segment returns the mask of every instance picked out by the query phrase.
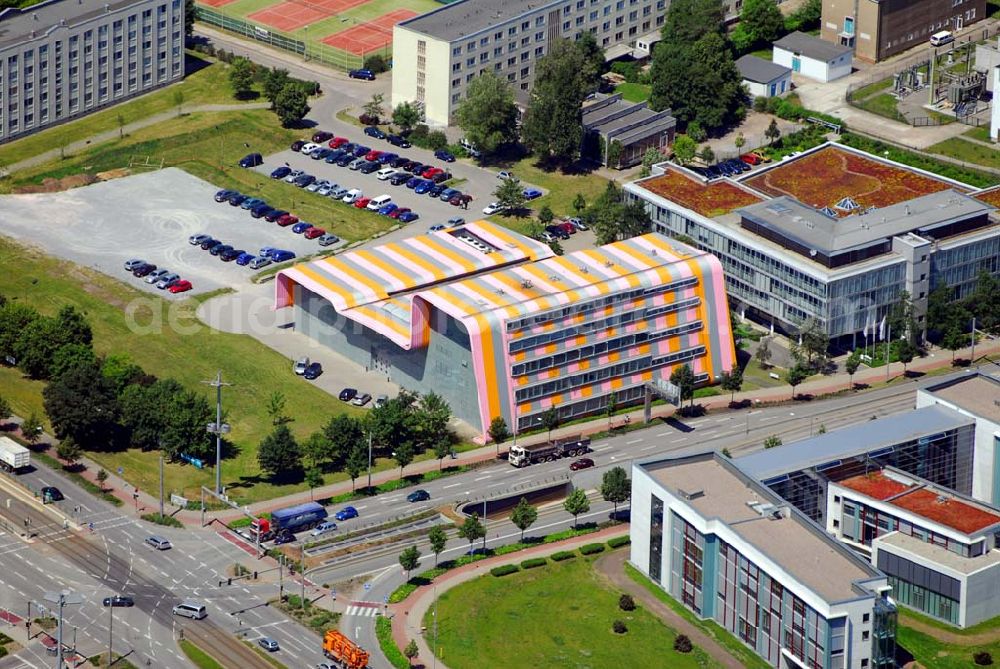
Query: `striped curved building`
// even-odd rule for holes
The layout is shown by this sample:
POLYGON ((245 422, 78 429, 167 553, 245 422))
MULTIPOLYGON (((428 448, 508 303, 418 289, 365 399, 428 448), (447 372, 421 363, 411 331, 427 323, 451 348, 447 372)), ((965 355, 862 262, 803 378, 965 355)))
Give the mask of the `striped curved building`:
POLYGON ((385 371, 400 387, 419 392, 434 391, 446 398, 456 416, 484 432, 497 415, 521 430, 532 426, 549 407, 557 407, 563 420, 603 410, 612 392, 620 405, 643 398, 645 384, 656 378, 668 378, 674 367, 688 362, 701 381, 713 380, 736 363, 721 264, 715 257, 655 233, 557 257, 548 246, 484 221, 297 265, 276 275, 276 308, 294 305, 296 328, 361 365, 385 371))

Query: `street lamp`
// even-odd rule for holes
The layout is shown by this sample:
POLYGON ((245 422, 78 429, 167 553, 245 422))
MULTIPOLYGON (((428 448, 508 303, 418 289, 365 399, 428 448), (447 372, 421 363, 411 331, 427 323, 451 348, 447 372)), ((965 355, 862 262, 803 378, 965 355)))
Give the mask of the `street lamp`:
POLYGON ((221 480, 221 435, 230 433, 230 425, 222 422, 222 414, 221 391, 223 386, 231 386, 231 383, 223 383, 221 375, 221 371, 218 371, 216 379, 201 382, 216 388, 217 392, 217 405, 216 422, 207 424, 207 431, 216 435, 216 480, 215 491, 216 495, 222 495, 221 480))
POLYGON ((369 428, 368 435, 368 480, 367 487, 370 494, 371 491, 371 482, 372 460, 372 438, 371 431, 369 428))
POLYGON ((43 595, 45 600, 54 603, 58 605, 57 658, 57 669, 64 669, 63 652, 63 609, 66 604, 80 604, 83 600, 82 596, 69 590, 63 590, 60 592, 47 592, 43 595))

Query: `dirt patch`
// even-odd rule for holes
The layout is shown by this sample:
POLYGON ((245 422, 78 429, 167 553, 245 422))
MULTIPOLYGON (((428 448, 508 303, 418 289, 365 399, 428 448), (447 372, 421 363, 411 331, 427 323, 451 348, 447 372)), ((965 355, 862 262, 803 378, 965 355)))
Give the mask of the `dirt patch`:
POLYGON ((76 174, 59 179, 49 178, 44 179, 41 185, 36 184, 24 186, 13 189, 14 194, 39 193, 48 193, 57 192, 92 184, 99 180, 96 176, 89 174, 76 174))
POLYGON ((127 176, 132 172, 127 168, 120 168, 112 170, 96 173, 96 178, 102 181, 106 181, 127 176))

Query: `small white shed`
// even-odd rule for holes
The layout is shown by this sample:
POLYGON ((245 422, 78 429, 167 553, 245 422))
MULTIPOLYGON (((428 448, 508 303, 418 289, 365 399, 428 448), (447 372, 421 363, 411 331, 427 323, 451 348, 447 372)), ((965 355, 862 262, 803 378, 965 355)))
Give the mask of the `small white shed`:
POLYGON ((850 74, 852 66, 853 53, 850 47, 841 46, 801 32, 796 31, 774 42, 772 59, 774 63, 790 68, 794 72, 821 82, 829 82, 850 74))
POLYGON ((781 95, 791 90, 791 69, 749 54, 741 57, 735 63, 751 97, 772 97, 781 95))

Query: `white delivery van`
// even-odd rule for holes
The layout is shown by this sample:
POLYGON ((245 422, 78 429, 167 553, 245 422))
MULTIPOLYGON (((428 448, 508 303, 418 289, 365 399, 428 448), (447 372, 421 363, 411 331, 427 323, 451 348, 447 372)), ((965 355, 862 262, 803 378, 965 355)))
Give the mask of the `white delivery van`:
POLYGON ((941 46, 954 41, 954 36, 951 32, 946 30, 947 31, 941 31, 934 34, 930 37, 930 42, 932 46, 941 46))
POLYGON ((377 211, 386 205, 392 202, 391 196, 384 194, 372 199, 367 206, 367 209, 373 211, 377 211))

